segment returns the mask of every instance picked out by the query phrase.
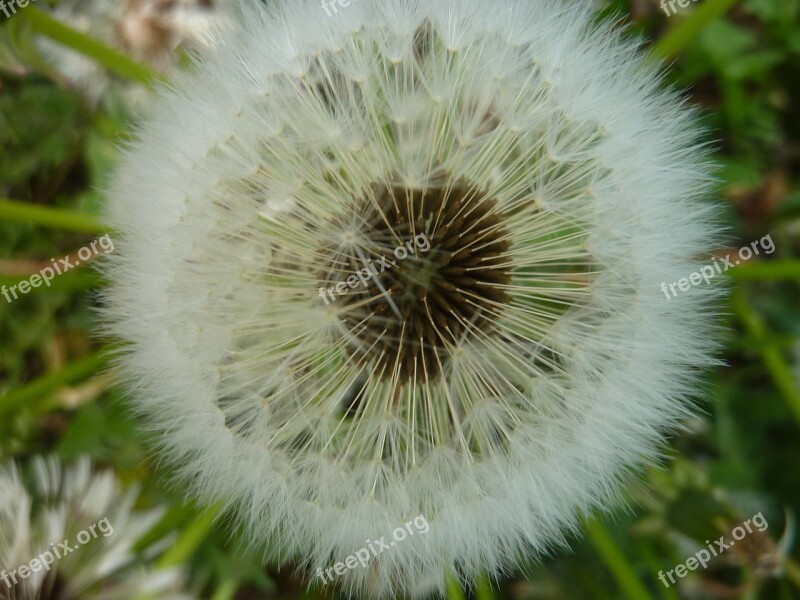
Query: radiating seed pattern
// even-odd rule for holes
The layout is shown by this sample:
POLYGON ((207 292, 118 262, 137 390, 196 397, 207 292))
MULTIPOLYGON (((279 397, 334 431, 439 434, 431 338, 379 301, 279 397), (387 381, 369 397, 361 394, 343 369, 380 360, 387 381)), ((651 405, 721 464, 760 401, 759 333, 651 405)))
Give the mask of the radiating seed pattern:
POLYGON ((387 188, 360 211, 360 233, 370 254, 368 262, 361 252, 338 253, 323 275, 322 285, 332 287, 372 263, 375 267, 371 279, 347 293, 341 301, 348 307, 338 314, 355 335, 348 348, 351 354, 373 358, 375 372, 400 384, 433 380, 440 375, 447 362, 449 350, 477 327, 489 333, 491 320, 509 300, 504 288, 511 281, 511 268, 505 254, 511 246, 508 232, 493 200, 483 198, 478 191, 463 186, 424 190, 387 188), (422 251, 427 242, 431 245, 427 251, 422 251))

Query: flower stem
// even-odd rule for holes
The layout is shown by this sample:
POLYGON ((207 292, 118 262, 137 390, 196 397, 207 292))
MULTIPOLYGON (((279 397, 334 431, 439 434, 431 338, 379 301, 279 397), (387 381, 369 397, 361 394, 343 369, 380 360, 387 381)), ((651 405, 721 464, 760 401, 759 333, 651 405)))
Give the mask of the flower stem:
POLYGON ((0 218, 5 220, 23 223, 30 223, 36 225, 85 233, 103 233, 107 230, 98 219, 90 215, 22 202, 12 200, 0 197, 0 218))
POLYGON ((656 42, 652 50, 656 58, 663 59, 673 57, 681 53, 700 33, 703 29, 734 6, 738 0, 706 0, 695 8, 690 16, 672 28, 656 42))
POLYGON ((800 567, 792 560, 787 558, 784 562, 784 572, 788 580, 796 587, 800 590, 800 567))
POLYGON ((49 395, 66 385, 72 384, 94 374, 109 363, 112 355, 107 347, 95 353, 77 361, 56 372, 47 374, 32 382, 8 393, 0 399, 0 415, 4 415, 10 411, 20 408, 32 401, 49 395))
POLYGON ((452 575, 447 576, 446 589, 446 596, 447 600, 466 600, 464 593, 460 584, 457 578, 452 575))
MULTIPOLYGON (((82 291, 103 286, 107 282, 100 275, 91 270, 86 270, 79 268, 70 271, 50 281, 49 286, 42 286, 37 289, 35 293, 40 294, 48 292, 69 292, 82 291)), ((30 276, 5 275, 0 272, 0 289, 4 286, 8 289, 14 288, 18 290, 18 285, 24 281, 30 281, 30 276)), ((0 296, 0 304, 4 304, 8 302, 4 296, 0 296)))
POLYGON ((590 520, 587 529, 589 538, 628 599, 635 600, 651 600, 651 596, 636 574, 635 570, 628 562, 624 555, 617 547, 612 537, 605 526, 599 520, 590 520))
POLYGON ((211 600, 231 600, 234 598, 239 586, 235 580, 225 580, 216 588, 212 597, 211 600))
POLYGON ((759 353, 776 387, 784 398, 789 408, 800 424, 800 391, 795 384, 791 370, 778 348, 768 343, 768 332, 762 318, 747 302, 741 290, 736 290, 732 299, 734 311, 743 325, 746 332, 753 342, 755 351, 759 353))
POLYGON ((179 566, 187 562, 196 551, 199 546, 208 538, 213 528, 213 524, 216 518, 216 511, 210 508, 206 512, 200 515, 197 520, 190 524, 180 535, 173 546, 159 559, 158 564, 159 569, 167 569, 179 566))
POLYGON ((494 600, 494 596, 491 584, 487 576, 483 575, 477 580, 474 595, 476 600, 494 600))
POLYGON ((158 79, 158 75, 148 67, 136 61, 119 51, 96 40, 68 26, 42 11, 33 7, 29 7, 19 14, 27 20, 34 32, 43 35, 80 53, 94 60, 116 74, 149 87, 158 79))
MULTIPOLYGON (((202 514, 179 534, 178 538, 168 551, 163 554, 156 564, 158 570, 163 571, 182 566, 190 560, 197 550, 210 535, 216 515, 216 510, 212 507, 202 514)), ((217 589, 212 600, 220 600, 232 598, 236 590, 236 583, 231 581, 233 588, 223 586, 217 589), (220 595, 222 587, 225 595, 220 595)), ((152 592, 142 592, 133 597, 133 600, 159 600, 152 592)))
POLYGON ((785 261, 765 262, 749 262, 730 270, 725 272, 734 279, 741 280, 800 280, 800 261, 796 260, 783 260, 785 261))

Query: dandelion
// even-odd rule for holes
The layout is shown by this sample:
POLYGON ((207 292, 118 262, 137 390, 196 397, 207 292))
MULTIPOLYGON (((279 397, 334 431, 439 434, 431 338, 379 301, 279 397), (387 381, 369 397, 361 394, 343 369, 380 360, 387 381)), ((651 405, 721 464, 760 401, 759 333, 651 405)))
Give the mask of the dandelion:
MULTIPOLYGON (((170 73, 178 67, 181 51, 199 51, 210 47, 213 29, 225 25, 224 6, 229 0, 65 0, 53 10, 53 16, 79 30, 123 51, 165 73, 170 73)), ((96 101, 110 88, 112 81, 98 64, 78 53, 46 40, 42 47, 48 59, 58 72, 96 101)), ((126 90, 126 97, 132 104, 140 100, 132 90, 126 90)))
POLYGON ((220 42, 218 52, 167 88, 130 149, 110 191, 109 214, 120 241, 107 269, 113 284, 107 296, 108 330, 129 343, 120 360, 134 404, 157 433, 163 454, 199 498, 224 504, 243 521, 254 542, 315 572, 341 560, 420 514, 431 528, 337 578, 348 591, 374 596, 442 592, 448 572, 467 583, 483 571, 495 576, 556 548, 589 508, 612 506, 625 475, 659 455, 660 443, 690 410, 700 371, 710 359, 714 291, 700 287, 667 302, 658 286, 697 270, 699 257, 718 241, 715 211, 700 200, 709 190, 709 168, 694 115, 677 93, 664 90, 656 68, 611 24, 597 24, 586 2, 457 0, 388 2, 359 0, 331 20, 315 1, 244 9, 236 33, 220 42), (347 293, 326 304, 319 291, 347 284, 347 293), (423 254, 408 243, 422 234, 431 246, 423 254), (350 285, 371 264, 372 276, 350 285))
POLYGON ((139 564, 133 548, 138 539, 162 517, 163 510, 135 511, 133 506, 138 496, 138 490, 122 491, 112 472, 93 473, 90 461, 83 457, 73 466, 64 469, 55 458, 37 458, 32 463, 30 485, 26 486, 20 473, 14 464, 0 466, 0 599, 5 600, 122 600, 138 598, 145 592, 167 600, 190 600, 193 596, 181 592, 182 576, 179 570, 152 571, 139 564))

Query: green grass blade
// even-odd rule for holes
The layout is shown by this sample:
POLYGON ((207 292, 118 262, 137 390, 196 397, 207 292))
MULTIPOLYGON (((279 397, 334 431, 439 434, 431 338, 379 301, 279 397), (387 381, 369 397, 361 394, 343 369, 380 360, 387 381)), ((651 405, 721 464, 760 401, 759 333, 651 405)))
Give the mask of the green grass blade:
POLYGON ((652 52, 657 58, 662 59, 674 57, 681 53, 701 32, 706 26, 721 16, 736 4, 738 0, 705 0, 696 6, 691 15, 672 28, 655 43, 652 52))
POLYGON ((150 86, 158 79, 158 75, 145 65, 138 62, 121 52, 94 39, 66 25, 44 12, 33 7, 29 7, 20 13, 20 18, 26 18, 34 32, 43 35, 84 55, 94 60, 116 74, 135 82, 150 86))
POLYGON ((624 555, 617 547, 611 535, 603 523, 597 520, 593 520, 588 523, 587 531, 589 539, 597 550, 601 558, 611 572, 615 579, 627 598, 631 600, 651 600, 651 595, 639 579, 634 569, 628 562, 624 555))
POLYGON ((61 209, 27 203, 4 198, 0 198, 0 219, 14 222, 31 224, 50 228, 67 230, 82 233, 105 233, 109 230, 94 216, 61 209))

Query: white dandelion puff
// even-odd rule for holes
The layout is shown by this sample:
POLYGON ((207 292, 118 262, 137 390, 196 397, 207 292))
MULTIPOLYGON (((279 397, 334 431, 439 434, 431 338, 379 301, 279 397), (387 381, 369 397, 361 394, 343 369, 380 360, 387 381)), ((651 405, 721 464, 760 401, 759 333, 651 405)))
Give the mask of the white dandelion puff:
MULTIPOLYGON (((205 51, 211 46, 215 29, 224 27, 227 23, 226 6, 231 0, 63 0, 52 12, 57 19, 152 66, 156 70, 169 74, 179 67, 181 51, 205 51)), ((114 83, 101 66, 79 53, 52 42, 45 41, 41 43, 45 54, 56 70, 96 102, 114 83)), ((125 90, 130 104, 141 102, 142 97, 133 90, 125 90)))
POLYGON ((710 169, 693 113, 678 94, 664 90, 657 70, 610 24, 597 25, 586 3, 558 0, 358 1, 330 19, 315 1, 245 9, 236 33, 220 41, 218 52, 169 87, 129 150, 111 191, 109 213, 120 239, 107 271, 114 284, 107 297, 110 331, 130 344, 121 361, 135 406, 159 434, 162 451, 201 499, 222 502, 245 522, 254 542, 279 549, 280 557, 323 571, 417 515, 424 515, 431 528, 337 578, 348 590, 372 595, 442 591, 448 571, 468 581, 481 571, 497 575, 564 543, 564 531, 577 529, 582 512, 614 502, 622 479, 642 463, 657 459, 662 438, 688 413, 700 370, 711 363, 714 291, 702 286, 667 301, 659 287, 697 270, 698 259, 718 242, 717 218, 707 202, 710 169), (431 241, 426 253, 413 245, 419 234, 431 241))
POLYGON ((64 467, 54 458, 37 457, 32 462, 27 487, 15 464, 0 467, 0 600, 44 600, 55 598, 66 600, 122 600, 138 598, 145 592, 166 600, 191 600, 194 596, 182 591, 183 575, 179 569, 156 571, 145 567, 134 552, 134 545, 163 515, 163 509, 135 510, 133 506, 139 496, 136 488, 124 492, 111 471, 93 472, 90 460, 81 457, 73 466, 64 467))

